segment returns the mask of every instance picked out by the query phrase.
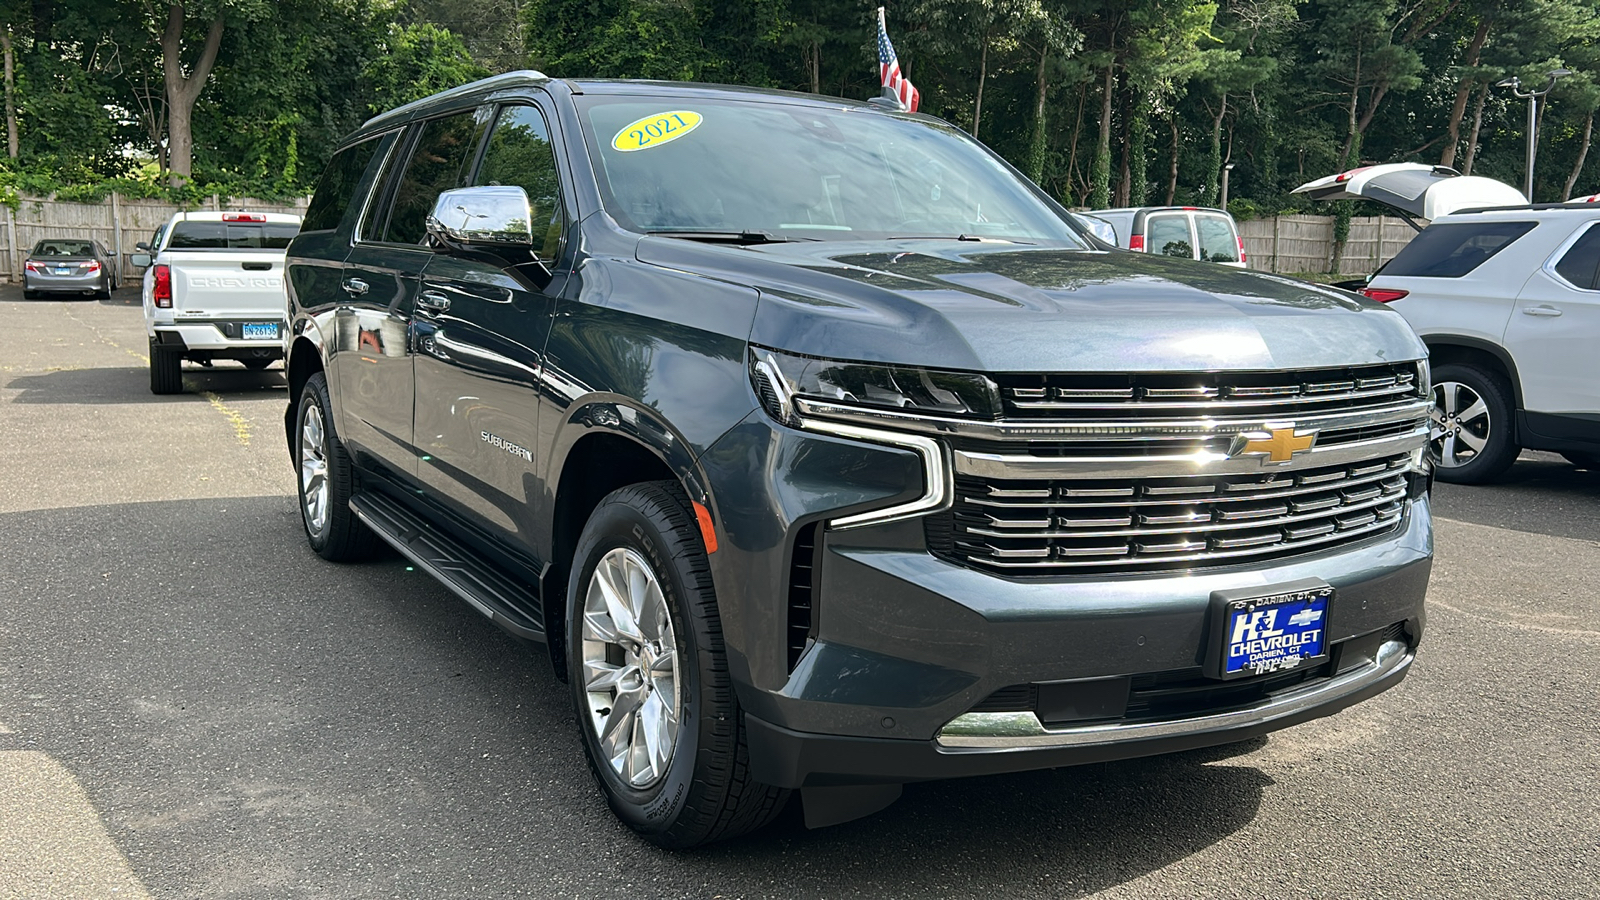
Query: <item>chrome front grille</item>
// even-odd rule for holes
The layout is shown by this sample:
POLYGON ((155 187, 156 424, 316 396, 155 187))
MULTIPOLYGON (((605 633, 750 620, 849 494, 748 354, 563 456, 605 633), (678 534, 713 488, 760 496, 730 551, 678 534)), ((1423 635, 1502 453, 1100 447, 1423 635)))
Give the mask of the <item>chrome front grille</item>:
POLYGON ((1291 372, 1166 373, 998 375, 1006 419, 1041 419, 1192 418, 1200 416, 1252 416, 1292 417, 1346 410, 1375 409, 1421 396, 1418 372, 1414 362, 1291 372))
POLYGON ((1397 527, 1403 518, 1414 456, 1406 453, 1338 465, 1261 473, 1047 480, 957 476, 953 509, 929 519, 928 536, 934 552, 970 566, 1020 575, 1153 571, 1272 559, 1359 540, 1397 527))

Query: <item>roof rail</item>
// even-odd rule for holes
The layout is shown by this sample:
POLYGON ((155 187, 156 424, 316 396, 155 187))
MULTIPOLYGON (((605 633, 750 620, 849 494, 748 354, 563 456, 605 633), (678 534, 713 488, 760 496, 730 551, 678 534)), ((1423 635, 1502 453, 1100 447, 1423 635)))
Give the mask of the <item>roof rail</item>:
POLYGON ((379 114, 366 121, 359 130, 363 130, 383 121, 401 118, 418 108, 487 89, 524 84, 549 80, 544 74, 534 70, 518 70, 493 76, 443 91, 379 114))
POLYGON ((1587 202, 1548 202, 1513 205, 1461 209, 1453 211, 1448 215, 1457 215, 1475 213, 1524 210, 1533 211, 1556 209, 1585 209, 1593 211, 1600 211, 1600 204, 1587 202))

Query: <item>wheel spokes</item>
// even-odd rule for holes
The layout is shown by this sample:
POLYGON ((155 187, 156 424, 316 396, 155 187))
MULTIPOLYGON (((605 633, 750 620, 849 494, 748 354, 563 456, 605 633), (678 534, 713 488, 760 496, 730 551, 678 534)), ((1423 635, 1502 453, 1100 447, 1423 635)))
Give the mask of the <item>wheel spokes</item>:
POLYGON ((599 751, 615 774, 634 787, 646 787, 665 775, 674 753, 680 723, 677 670, 678 650, 667 600, 653 570, 644 557, 629 548, 617 548, 600 559, 591 574, 581 624, 582 651, 580 677, 599 751))

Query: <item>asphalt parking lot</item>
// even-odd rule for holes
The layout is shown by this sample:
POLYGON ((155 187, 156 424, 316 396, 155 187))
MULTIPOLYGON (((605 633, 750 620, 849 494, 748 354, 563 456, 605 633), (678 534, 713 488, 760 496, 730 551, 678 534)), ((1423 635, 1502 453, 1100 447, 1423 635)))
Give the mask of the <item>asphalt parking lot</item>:
POLYGON ((891 897, 1595 897, 1600 891, 1600 696, 1593 673, 1600 650, 1600 473, 1576 470, 1552 454, 1526 453, 1502 486, 1437 490, 1438 546, 1426 639, 1410 678, 1398 688, 1350 711, 1232 749, 1038 773, 909 786, 902 801, 874 818, 807 832, 792 809, 772 829, 694 853, 670 855, 636 839, 610 816, 588 778, 564 691, 543 662, 397 557, 346 568, 323 563, 304 546, 281 424, 287 393, 277 368, 256 374, 230 363, 186 371, 183 395, 150 395, 137 295, 128 288, 109 301, 24 301, 17 287, 0 289, 0 670, 0 898, 891 897))

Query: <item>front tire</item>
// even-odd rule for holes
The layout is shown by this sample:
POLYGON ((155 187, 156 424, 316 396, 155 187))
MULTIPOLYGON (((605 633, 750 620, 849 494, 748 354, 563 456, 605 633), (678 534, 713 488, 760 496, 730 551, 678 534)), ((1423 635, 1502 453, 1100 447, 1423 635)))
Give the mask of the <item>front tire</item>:
POLYGON ((376 536, 350 509, 349 502, 355 491, 357 478, 348 453, 334 430, 325 374, 316 371, 307 381, 302 391, 296 415, 295 461, 298 473, 298 492, 303 523, 311 549, 328 561, 353 561, 370 557, 376 544, 376 536))
POLYGON ((742 834, 765 825, 780 812, 789 792, 751 780, 743 722, 728 672, 709 564, 689 501, 675 482, 631 484, 606 496, 589 519, 578 542, 568 588, 568 667, 578 726, 592 774, 615 815, 651 842, 670 849, 683 849, 742 834))
POLYGON ((153 394, 162 395, 182 393, 182 355, 158 343, 152 338, 149 345, 149 357, 150 389, 153 394))
POLYGON ((1430 412, 1430 450, 1436 466, 1436 477, 1446 482, 1466 484, 1482 484, 1498 478, 1512 465, 1521 451, 1514 439, 1511 393, 1508 385, 1498 376, 1474 365, 1446 364, 1433 371, 1433 406, 1430 412))

